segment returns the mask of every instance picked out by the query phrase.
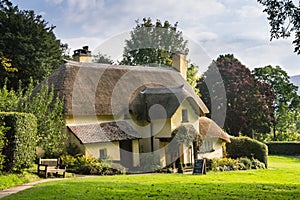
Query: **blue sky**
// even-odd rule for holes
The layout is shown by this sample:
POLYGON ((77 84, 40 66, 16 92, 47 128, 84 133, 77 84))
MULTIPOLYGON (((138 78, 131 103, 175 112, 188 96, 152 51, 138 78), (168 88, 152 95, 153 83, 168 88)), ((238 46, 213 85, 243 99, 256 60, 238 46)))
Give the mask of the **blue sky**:
POLYGON ((191 61, 199 65, 202 72, 211 60, 216 58, 221 54, 231 53, 250 69, 257 67, 262 67, 270 64, 274 66, 278 65, 288 72, 289 76, 300 74, 300 57, 293 52, 294 47, 291 44, 291 39, 270 41, 269 28, 266 14, 262 12, 263 8, 254 0, 187 0, 183 1, 165 0, 152 0, 150 1, 142 0, 34 0, 12 0, 13 3, 19 5, 19 9, 30 9, 43 16, 46 21, 56 26, 55 31, 57 37, 64 43, 68 43, 72 50, 88 45, 92 51, 99 50, 115 59, 121 58, 124 45, 124 40, 135 25, 135 20, 145 17, 150 17, 155 20, 160 19, 161 21, 168 20, 173 24, 178 21, 178 27, 189 41, 190 53, 190 57, 191 61), (197 56, 199 51, 204 52, 205 56, 197 56))

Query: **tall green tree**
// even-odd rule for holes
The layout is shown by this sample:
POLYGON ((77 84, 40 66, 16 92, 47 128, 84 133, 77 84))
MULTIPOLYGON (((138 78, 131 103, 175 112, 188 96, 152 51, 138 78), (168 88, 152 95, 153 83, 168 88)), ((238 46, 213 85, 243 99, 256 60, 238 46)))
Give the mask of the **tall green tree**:
POLYGON ((216 101, 218 106, 218 110, 223 110, 224 106, 227 107, 224 128, 228 133, 235 136, 239 136, 240 134, 252 137, 254 133, 260 133, 264 134, 270 131, 269 127, 272 113, 273 112, 272 105, 273 96, 268 85, 257 81, 252 75, 249 69, 231 54, 221 55, 212 63, 199 81, 197 86, 201 92, 201 98, 210 109, 212 105, 212 101, 216 101), (224 84, 226 93, 226 97, 222 96, 218 89, 220 84, 224 84), (221 75, 222 79, 218 81, 216 77, 217 73, 221 75))
POLYGON ((63 101, 54 95, 54 91, 46 85, 40 88, 39 92, 33 92, 33 83, 31 82, 28 87, 26 91, 20 87, 17 91, 12 90, 14 89, 9 89, 5 86, 0 89, 0 111, 5 112, 14 112, 12 111, 20 112, 31 113, 35 115, 37 119, 38 125, 37 145, 42 148, 47 156, 55 156, 59 155, 62 151, 63 144, 66 137, 61 131, 65 123, 62 115, 63 111, 63 101))
POLYGON ((265 7, 263 12, 267 13, 269 22, 271 29, 270 34, 271 32, 271 39, 286 38, 292 36, 294 37, 293 43, 295 47, 294 51, 298 54, 300 54, 300 3, 298 0, 298 6, 295 1, 291 0, 256 0, 265 7))
POLYGON ((15 71, 8 71, 1 67, 0 70, 0 86, 3 86, 5 78, 7 78, 7 87, 17 89, 19 81, 20 79, 25 87, 30 83, 30 77, 32 77, 35 83, 41 81, 62 63, 62 50, 60 47, 60 42, 56 37, 53 31, 54 26, 49 26, 47 22, 39 15, 37 15, 31 10, 21 10, 16 6, 15 6, 8 0, 0 0, 0 56, 10 60, 11 68, 15 68, 15 71))
POLYGON ((299 127, 300 119, 299 115, 300 111, 300 98, 297 93, 298 87, 290 82, 290 78, 286 72, 279 66, 273 67, 269 65, 265 67, 259 68, 255 68, 252 72, 256 79, 264 83, 268 84, 275 95, 275 99, 272 103, 274 108, 274 120, 272 121, 273 133, 273 140, 290 140, 297 139, 297 135, 300 130, 300 125, 299 127))
MULTIPOLYGON (((123 59, 119 64, 130 65, 144 65, 151 66, 172 67, 172 55, 179 52, 187 55, 189 51, 188 46, 187 48, 188 41, 183 38, 182 32, 177 30, 178 23, 177 22, 173 25, 168 21, 164 21, 163 23, 158 19, 155 24, 151 18, 143 18, 143 22, 136 21, 137 25, 130 33, 130 39, 125 41, 126 43, 123 54, 123 59)), ((198 79, 198 66, 192 64, 188 64, 187 75, 187 79, 188 83, 192 86, 197 94, 199 94, 199 89, 196 88, 196 83, 198 79)))
POLYGON ((124 49, 123 55, 123 59, 120 64, 133 65, 140 65, 163 66, 171 66, 172 64, 171 60, 172 54, 178 51, 188 55, 187 41, 183 37, 182 32, 177 30, 178 22, 173 25, 166 21, 162 23, 159 19, 156 23, 151 20, 151 18, 143 18, 143 22, 141 24, 138 20, 136 21, 137 25, 130 33, 130 39, 125 41, 126 45, 124 49))

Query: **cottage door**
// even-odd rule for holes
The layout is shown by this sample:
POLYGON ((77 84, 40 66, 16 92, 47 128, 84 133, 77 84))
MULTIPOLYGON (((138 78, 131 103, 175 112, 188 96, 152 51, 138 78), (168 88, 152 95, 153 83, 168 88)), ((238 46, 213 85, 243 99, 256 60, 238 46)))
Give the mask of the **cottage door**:
POLYGON ((132 141, 130 140, 124 140, 126 141, 121 141, 119 142, 120 146, 120 164, 127 168, 132 168, 133 164, 133 160, 132 145, 132 141))

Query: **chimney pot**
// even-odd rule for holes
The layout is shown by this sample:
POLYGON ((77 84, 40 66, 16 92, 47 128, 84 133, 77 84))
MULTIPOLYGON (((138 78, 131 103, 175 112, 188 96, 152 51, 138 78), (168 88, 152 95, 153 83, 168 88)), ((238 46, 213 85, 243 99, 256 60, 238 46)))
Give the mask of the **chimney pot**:
POLYGON ((88 46, 83 46, 82 49, 78 49, 74 51, 73 58, 73 60, 80 62, 91 62, 91 51, 88 50, 88 46))

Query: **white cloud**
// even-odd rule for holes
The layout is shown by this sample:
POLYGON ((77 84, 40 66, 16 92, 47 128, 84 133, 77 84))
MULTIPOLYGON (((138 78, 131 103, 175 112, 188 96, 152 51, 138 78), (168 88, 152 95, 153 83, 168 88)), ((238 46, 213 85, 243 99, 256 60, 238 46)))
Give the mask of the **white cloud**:
MULTIPOLYGON (((51 0, 52 5, 55 5, 60 8, 59 12, 55 10, 58 22, 56 30, 60 32, 60 36, 64 42, 68 42, 72 49, 80 48, 84 45, 89 45, 92 50, 98 46, 105 47, 105 53, 114 57, 118 57, 122 52, 124 44, 120 41, 111 46, 120 45, 121 47, 117 50, 114 48, 108 48, 113 35, 131 31, 135 24, 134 20, 146 17, 151 17, 154 21, 157 19, 168 20, 172 23, 179 22, 179 29, 187 36, 192 39, 191 49, 197 49, 199 45, 203 47, 201 51, 206 52, 207 56, 200 56, 196 53, 191 52, 192 56, 197 62, 203 60, 207 63, 212 59, 205 59, 211 56, 214 60, 221 54, 232 53, 248 67, 261 66, 269 64, 283 66, 290 74, 300 74, 300 67, 297 66, 300 61, 300 57, 293 53, 293 48, 288 41, 284 42, 280 41, 269 42, 270 34, 266 14, 262 12, 262 7, 257 1, 249 0, 188 0, 184 1, 162 0, 143 1, 137 0, 121 0, 117 1, 95 0, 51 0), (193 43, 200 43, 196 45, 193 43)), ((45 10, 49 17, 51 10, 45 10)), ((50 3, 50 0, 45 1, 50 3)))
POLYGON ((243 6, 242 8, 237 11, 238 15, 245 18, 254 18, 259 17, 264 15, 262 11, 264 10, 258 5, 256 6, 250 6, 246 5, 248 6, 243 6))

